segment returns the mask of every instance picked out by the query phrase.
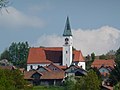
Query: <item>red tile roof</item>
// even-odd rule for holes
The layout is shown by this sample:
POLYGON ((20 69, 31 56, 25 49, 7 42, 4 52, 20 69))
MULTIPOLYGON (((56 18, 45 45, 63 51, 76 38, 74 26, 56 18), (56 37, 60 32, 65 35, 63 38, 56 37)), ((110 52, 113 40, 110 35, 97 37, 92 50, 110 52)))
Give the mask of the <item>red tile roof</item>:
POLYGON ((85 61, 81 51, 74 50, 73 52, 74 56, 73 61, 77 61, 82 62, 80 61, 85 61))
POLYGON ((47 60, 46 61, 46 57, 45 52, 43 48, 30 48, 30 49, 27 62, 28 64, 32 64, 45 63, 51 63, 51 61, 47 60))
POLYGON ((113 60, 94 60, 94 61, 91 66, 92 67, 100 68, 101 66, 114 68, 115 64, 115 61, 113 60))
POLYGON ((52 71, 54 71, 53 68, 55 69, 55 67, 57 71, 63 71, 59 66, 52 63, 49 65, 45 67, 49 69, 52 71))
POLYGON ((63 79, 65 75, 65 73, 63 72, 58 72, 60 73, 56 72, 46 72, 32 71, 27 71, 25 72, 24 73, 24 79, 35 79, 31 77, 33 76, 32 75, 36 73, 36 72, 40 74, 41 75, 40 79, 63 79))
POLYGON ((64 70, 68 67, 66 66, 61 66, 59 65, 57 66, 63 70, 64 70))
MULTIPOLYGON (((48 48, 30 48, 28 57, 27 64, 41 64, 46 63, 44 64, 48 63, 48 64, 52 62, 55 63, 62 63, 62 47, 50 47, 48 48)), ((81 51, 79 51, 75 50, 74 52, 73 50, 73 57, 74 55, 73 61, 84 61, 83 55, 82 55, 81 51)))

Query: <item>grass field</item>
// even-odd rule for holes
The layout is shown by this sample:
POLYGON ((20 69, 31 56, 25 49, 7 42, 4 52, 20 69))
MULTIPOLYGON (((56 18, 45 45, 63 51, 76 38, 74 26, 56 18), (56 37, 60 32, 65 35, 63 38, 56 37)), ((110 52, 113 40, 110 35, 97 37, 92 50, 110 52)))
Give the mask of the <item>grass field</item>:
POLYGON ((34 85, 33 90, 64 90, 64 87, 60 86, 35 86, 34 85))

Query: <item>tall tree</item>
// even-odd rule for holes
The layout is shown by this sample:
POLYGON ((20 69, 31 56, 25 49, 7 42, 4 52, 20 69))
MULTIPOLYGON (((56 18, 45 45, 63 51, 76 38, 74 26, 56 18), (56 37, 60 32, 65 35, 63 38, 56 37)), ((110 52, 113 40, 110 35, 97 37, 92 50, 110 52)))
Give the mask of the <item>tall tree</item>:
MULTIPOLYGON (((5 8, 8 6, 9 2, 8 0, 0 0, 0 9, 5 8)), ((7 9, 6 8, 6 10, 7 10, 7 9)))
POLYGON ((117 57, 115 59, 116 65, 112 71, 110 75, 110 79, 112 80, 112 84, 114 85, 118 83, 120 83, 120 47, 116 52, 115 56, 117 57))
POLYGON ((115 56, 117 57, 115 59, 116 63, 120 63, 120 47, 116 52, 115 56))
POLYGON ((99 59, 106 59, 106 55, 103 54, 99 56, 99 59))
POLYGON ((110 80, 113 82, 110 82, 114 85, 118 83, 119 81, 120 83, 120 63, 118 64, 117 64, 111 72, 110 75, 110 80))
POLYGON ((0 58, 0 60, 5 59, 10 60, 10 55, 8 49, 6 49, 2 52, 4 53, 1 53, 0 58))
POLYGON ((28 55, 29 50, 29 46, 28 42, 21 42, 17 43, 13 42, 9 47, 9 49, 4 51, 1 55, 1 59, 9 59, 7 60, 13 63, 13 65, 20 67, 26 67, 26 63, 28 55))
POLYGON ((91 60, 94 61, 95 59, 95 53, 93 53, 95 52, 91 53, 91 60))

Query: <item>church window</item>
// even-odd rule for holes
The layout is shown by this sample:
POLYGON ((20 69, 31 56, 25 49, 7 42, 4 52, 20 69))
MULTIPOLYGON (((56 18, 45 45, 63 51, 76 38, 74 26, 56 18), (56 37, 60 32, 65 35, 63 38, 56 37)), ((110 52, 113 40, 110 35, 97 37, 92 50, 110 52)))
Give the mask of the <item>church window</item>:
POLYGON ((66 50, 66 55, 68 53, 66 50))
POLYGON ((69 39, 67 38, 65 38, 65 41, 69 41, 69 39))
POLYGON ((30 69, 33 69, 33 66, 31 64, 30 69))

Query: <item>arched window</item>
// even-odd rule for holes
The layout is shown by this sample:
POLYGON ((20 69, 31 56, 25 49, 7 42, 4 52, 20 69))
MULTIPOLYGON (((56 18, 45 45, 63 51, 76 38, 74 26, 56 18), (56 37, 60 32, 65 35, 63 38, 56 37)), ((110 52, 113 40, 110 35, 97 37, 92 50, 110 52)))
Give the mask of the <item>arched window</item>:
POLYGON ((31 64, 30 69, 33 69, 33 66, 31 64))

